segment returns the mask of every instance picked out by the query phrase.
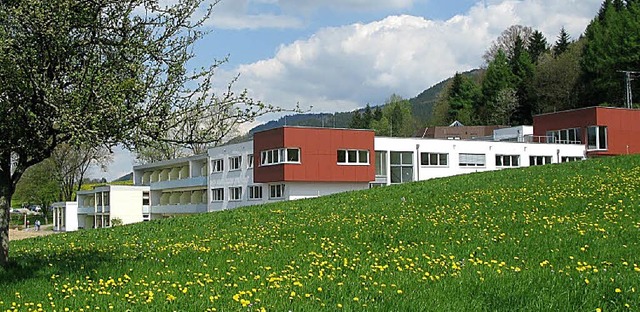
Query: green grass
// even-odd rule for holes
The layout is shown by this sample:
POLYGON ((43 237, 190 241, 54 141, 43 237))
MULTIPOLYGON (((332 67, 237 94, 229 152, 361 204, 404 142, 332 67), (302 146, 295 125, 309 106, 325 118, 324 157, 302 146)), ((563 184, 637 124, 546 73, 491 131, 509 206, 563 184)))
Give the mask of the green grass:
POLYGON ((640 310, 640 156, 630 156, 475 174, 347 193, 309 200, 293 201, 208 214, 149 222, 101 230, 88 230, 12 242, 11 255, 18 265, 0 273, 0 310, 36 310, 39 304, 44 310, 101 310, 252 311, 264 309, 268 311, 374 310, 381 311, 559 311, 640 310))

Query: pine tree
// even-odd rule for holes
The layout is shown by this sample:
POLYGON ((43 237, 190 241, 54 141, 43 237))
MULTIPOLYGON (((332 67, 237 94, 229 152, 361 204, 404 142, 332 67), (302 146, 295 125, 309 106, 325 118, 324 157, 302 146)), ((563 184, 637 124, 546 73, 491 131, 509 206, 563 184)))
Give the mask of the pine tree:
POLYGON ((371 127, 371 123, 373 119, 373 113, 369 103, 367 104, 362 115, 362 123, 363 129, 370 129, 371 127))
POLYGON ((533 63, 537 64, 540 57, 549 50, 547 41, 543 34, 539 31, 535 30, 529 38, 528 41, 528 45, 527 50, 530 56, 533 63))
POLYGON ((503 50, 499 50, 493 60, 489 64, 484 78, 482 82, 481 89, 482 96, 480 101, 477 101, 474 106, 475 116, 477 124, 488 124, 492 122, 491 113, 495 111, 496 101, 501 91, 505 89, 514 88, 515 84, 514 85, 515 78, 513 74, 506 55, 503 50))
POLYGON ((480 94, 478 86, 471 80, 467 77, 459 73, 456 73, 452 81, 451 87, 448 91, 448 97, 449 109, 447 113, 447 122, 452 122, 457 120, 465 124, 472 124, 471 116, 471 112, 473 108, 473 103, 478 100, 480 94))
POLYGON ((363 122, 361 113, 357 110, 356 109, 353 113, 353 116, 351 121, 349 125, 349 128, 356 129, 360 129, 364 128, 363 126, 363 122))
POLYGON ((560 33, 556 42, 553 48, 553 51, 554 57, 557 57, 563 53, 567 50, 571 42, 571 39, 569 35, 564 27, 562 27, 560 33))
POLYGON ((511 119, 512 123, 518 125, 532 123, 532 115, 535 105, 535 100, 531 89, 534 73, 534 66, 522 40, 516 40, 513 54, 509 60, 509 64, 512 72, 515 78, 514 84, 518 103, 514 114, 511 119))

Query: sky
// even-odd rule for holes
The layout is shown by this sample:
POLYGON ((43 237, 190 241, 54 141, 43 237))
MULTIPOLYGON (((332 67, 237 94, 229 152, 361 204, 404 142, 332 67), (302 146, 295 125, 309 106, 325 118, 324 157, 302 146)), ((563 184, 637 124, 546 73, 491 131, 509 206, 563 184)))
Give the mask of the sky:
MULTIPOLYGON (((351 111, 369 104, 374 105, 382 104, 393 93, 409 99, 433 85, 458 73, 484 66, 482 56, 491 43, 508 27, 516 24, 529 26, 542 32, 550 43, 555 42, 562 26, 576 40, 596 15, 602 0, 322 0, 221 0, 214 8, 205 28, 211 32, 194 47, 194 58, 188 65, 198 68, 228 57, 228 62, 219 67, 215 77, 217 92, 222 91, 233 77, 240 75, 233 89, 248 90, 252 98, 290 110, 297 104, 303 109, 318 113, 325 112, 351 111)), ((134 161, 129 153, 115 148, 113 162, 105 173, 93 168, 89 175, 96 178, 104 177, 110 181, 132 171, 134 161)), ((280 117, 276 115, 268 115, 255 123, 244 125, 242 130, 247 130, 256 125, 280 117)), ((176 0, 163 0, 168 4, 176 0)))

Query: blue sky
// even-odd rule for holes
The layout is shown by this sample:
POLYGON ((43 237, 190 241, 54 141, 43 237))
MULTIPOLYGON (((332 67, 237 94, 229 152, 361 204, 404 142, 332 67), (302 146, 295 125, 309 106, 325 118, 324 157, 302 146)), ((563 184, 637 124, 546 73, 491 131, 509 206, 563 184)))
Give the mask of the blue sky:
MULTIPOLYGON (((207 23, 207 29, 211 31, 194 49, 195 57, 190 64, 195 67, 204 66, 229 55, 229 61, 216 72, 216 91, 221 91, 234 76, 241 74, 235 86, 238 90, 247 89, 253 98, 284 108, 293 108, 298 102, 302 108, 313 107, 312 112, 349 111, 370 104, 381 104, 393 93, 409 99, 433 85, 459 72, 483 66, 482 55, 503 30, 518 23, 542 31, 549 43, 554 43, 561 27, 565 27, 573 38, 578 38, 600 7, 601 0, 396 0, 223 0, 214 7, 214 11, 207 23)), ((133 160, 126 152, 117 150, 107 172, 91 171, 92 176, 113 179, 131 171, 133 160)), ((279 116, 272 115, 245 126, 240 130, 245 130, 279 116)), ((169 4, 174 0, 163 0, 169 4)))

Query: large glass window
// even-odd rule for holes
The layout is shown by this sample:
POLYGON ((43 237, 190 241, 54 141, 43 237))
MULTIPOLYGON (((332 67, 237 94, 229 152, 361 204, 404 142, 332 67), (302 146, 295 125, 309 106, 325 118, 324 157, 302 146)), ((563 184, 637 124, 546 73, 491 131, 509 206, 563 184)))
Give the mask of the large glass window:
POLYGON ((263 166, 279 164, 288 163, 300 163, 300 149, 296 148, 283 148, 279 149, 267 150, 261 152, 261 165, 263 166))
POLYGON ((587 128, 587 133, 588 141, 587 148, 590 150, 605 150, 608 148, 607 131, 607 126, 591 126, 587 128))
POLYGON ((462 167, 482 167, 486 166, 486 155, 484 154, 475 154, 461 153, 459 156, 459 166, 462 167))
POLYGON ((337 164, 369 164, 369 150, 337 150, 337 164))
POLYGON ((550 131, 547 132, 547 143, 570 144, 582 144, 582 140, 580 128, 569 128, 571 129, 566 129, 550 131))
POLYGON ((421 153, 421 165, 424 166, 448 166, 448 154, 446 153, 421 153))
POLYGON ((495 158, 497 167, 517 167, 519 166, 519 162, 520 156, 518 155, 496 155, 495 158))
POLYGON ((375 154, 375 172, 376 176, 387 176, 387 152, 385 151, 376 151, 375 154))
POLYGON ((390 155, 391 183, 402 183, 409 182, 413 181, 413 152, 391 152, 390 155))

